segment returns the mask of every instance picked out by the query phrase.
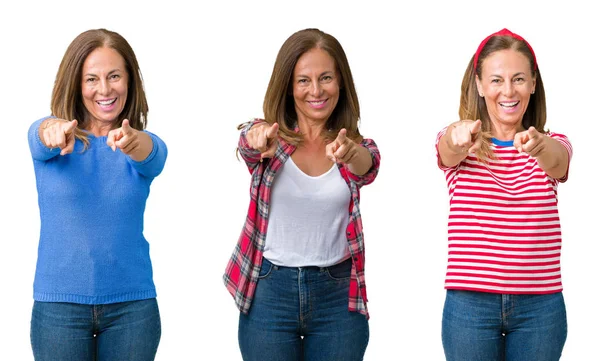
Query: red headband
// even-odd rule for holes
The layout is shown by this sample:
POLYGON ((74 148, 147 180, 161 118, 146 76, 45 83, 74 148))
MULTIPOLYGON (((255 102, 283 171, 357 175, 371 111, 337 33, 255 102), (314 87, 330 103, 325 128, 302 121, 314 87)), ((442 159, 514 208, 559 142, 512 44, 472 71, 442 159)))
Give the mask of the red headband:
POLYGON ((482 50, 490 39, 495 36, 508 36, 524 42, 529 49, 533 57, 534 63, 534 70, 538 69, 537 68, 537 63, 535 54, 532 48, 528 42, 522 37, 516 34, 505 28, 490 35, 483 40, 480 44, 474 56, 474 68, 476 72, 477 66, 479 56, 482 50))

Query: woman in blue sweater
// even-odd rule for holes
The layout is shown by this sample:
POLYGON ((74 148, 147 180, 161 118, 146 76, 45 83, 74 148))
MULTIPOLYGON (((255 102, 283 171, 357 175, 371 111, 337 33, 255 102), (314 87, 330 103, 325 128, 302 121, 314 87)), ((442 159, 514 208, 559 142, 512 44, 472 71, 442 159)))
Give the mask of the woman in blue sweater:
POLYGON ((167 148, 162 140, 145 129, 148 108, 138 64, 134 52, 124 38, 115 32, 100 29, 83 32, 69 46, 59 67, 52 95, 51 108, 52 115, 33 122, 28 135, 35 171, 41 222, 41 228, 34 286, 34 301, 31 324, 31 340, 34 357, 36 361, 135 360, 154 360, 161 333, 161 328, 148 244, 143 235, 144 210, 151 182, 161 173, 167 157, 167 148))

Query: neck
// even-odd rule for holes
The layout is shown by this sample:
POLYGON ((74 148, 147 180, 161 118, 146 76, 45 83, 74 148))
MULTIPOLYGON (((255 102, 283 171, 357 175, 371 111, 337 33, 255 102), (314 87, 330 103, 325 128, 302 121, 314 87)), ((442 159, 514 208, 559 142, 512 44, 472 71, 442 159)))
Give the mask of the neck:
POLYGON ((493 121, 491 122, 492 128, 492 136, 497 139, 503 141, 509 141, 514 140, 516 133, 524 130, 521 122, 513 125, 509 124, 501 124, 497 122, 493 121))
POLYGON ((94 136, 98 137, 103 136, 107 136, 109 132, 113 129, 113 123, 100 122, 95 120, 91 120, 89 125, 86 130, 93 134, 94 136))
POLYGON ((298 126, 302 135, 303 135, 305 141, 314 141, 322 138, 322 133, 325 127, 325 123, 324 121, 305 119, 307 118, 300 118, 299 116, 298 122, 298 126))

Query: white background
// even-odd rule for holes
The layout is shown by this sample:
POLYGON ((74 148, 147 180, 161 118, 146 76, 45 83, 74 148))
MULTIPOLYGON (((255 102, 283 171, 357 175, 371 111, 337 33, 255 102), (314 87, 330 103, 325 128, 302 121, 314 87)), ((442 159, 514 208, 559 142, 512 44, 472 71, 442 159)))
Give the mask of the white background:
POLYGON ((599 204, 596 133, 598 126, 598 24, 587 1, 569 1, 560 3, 513 1, 481 2, 414 1, 393 5, 376 1, 297 1, 293 2, 225 1, 194 5, 174 0, 155 3, 91 2, 57 0, 37 3, 4 2, 0 11, 0 107, 4 113, 2 128, 3 151, 0 184, 0 360, 32 360, 29 336, 33 281, 39 233, 39 219, 34 174, 25 134, 32 121, 49 114, 50 97, 57 69, 68 44, 82 31, 103 27, 123 34, 135 50, 143 73, 150 108, 148 129, 162 137, 170 149, 165 171, 154 181, 147 207, 145 235, 149 241, 164 330, 156 360, 240 360, 237 339, 238 310, 220 279, 242 226, 248 205, 249 175, 243 163, 236 160, 237 124, 262 115, 262 102, 279 46, 295 31, 314 26, 335 36, 342 43, 350 62, 362 110, 361 132, 378 143, 382 156, 381 171, 375 183, 362 189, 362 209, 367 246, 366 279, 368 283, 371 336, 365 360, 442 360, 441 319, 444 297, 448 200, 443 174, 436 166, 434 139, 439 129, 457 119, 460 85, 467 64, 482 38, 505 27, 525 37, 535 49, 546 89, 549 129, 568 135, 575 148, 568 182, 559 186, 559 207, 563 232, 563 282, 570 328, 562 360, 598 360, 597 345, 600 336, 598 304, 599 204))

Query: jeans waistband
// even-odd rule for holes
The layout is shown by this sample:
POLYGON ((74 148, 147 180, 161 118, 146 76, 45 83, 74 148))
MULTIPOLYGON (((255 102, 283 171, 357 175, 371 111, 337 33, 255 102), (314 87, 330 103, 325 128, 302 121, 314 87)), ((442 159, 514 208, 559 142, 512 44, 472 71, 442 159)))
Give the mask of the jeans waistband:
POLYGON ((347 264, 352 262, 352 258, 350 257, 336 264, 324 267, 318 266, 309 266, 295 267, 281 266, 273 264, 273 263, 266 258, 263 257, 263 263, 268 261, 267 265, 271 265, 276 269, 301 269, 308 270, 323 271, 329 269, 331 269, 337 267, 343 267, 347 266, 349 265, 347 264))

